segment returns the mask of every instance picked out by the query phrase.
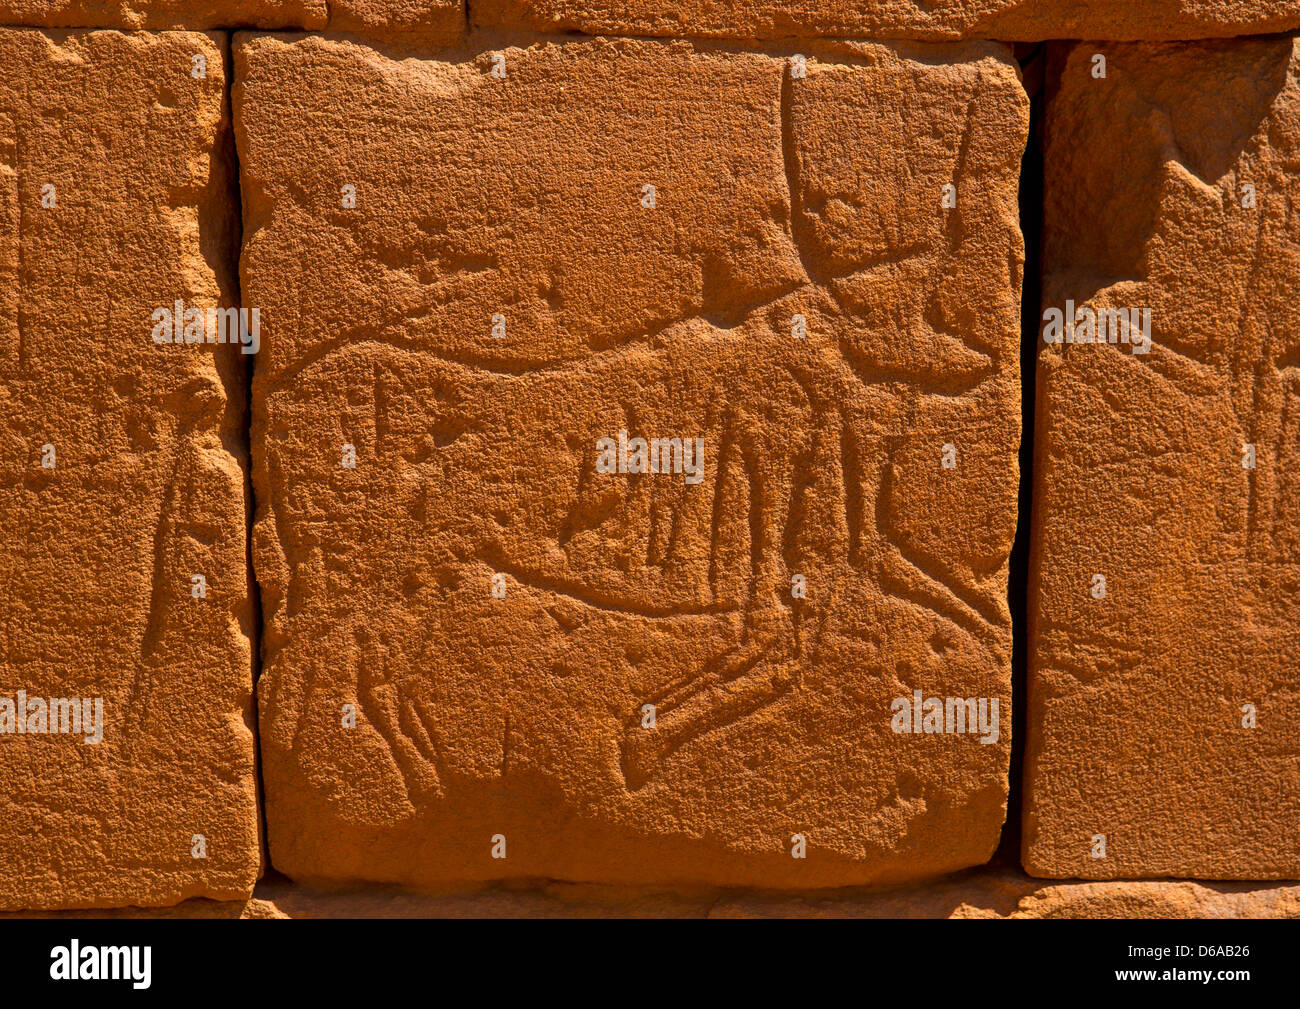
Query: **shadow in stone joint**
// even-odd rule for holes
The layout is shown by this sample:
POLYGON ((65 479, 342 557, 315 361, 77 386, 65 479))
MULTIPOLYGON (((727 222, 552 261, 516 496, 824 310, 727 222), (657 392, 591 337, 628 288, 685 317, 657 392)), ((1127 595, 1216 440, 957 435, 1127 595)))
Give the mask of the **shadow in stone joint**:
POLYGON ((1017 523, 1010 559, 1008 604, 1012 618, 1012 698, 1013 718, 1007 813, 996 858, 1018 866, 1021 837, 1023 770, 1027 727, 1028 651, 1027 632, 1030 530, 1033 490, 1034 435, 1038 322, 1041 312, 1041 240, 1043 201, 1043 158, 1041 146, 1044 107, 1043 72, 1045 45, 1018 45, 1015 50, 1031 105, 1030 129, 1020 175, 1019 196, 1020 225, 1025 244, 1021 315, 1021 413, 1022 433, 1019 454, 1020 476, 1017 523))

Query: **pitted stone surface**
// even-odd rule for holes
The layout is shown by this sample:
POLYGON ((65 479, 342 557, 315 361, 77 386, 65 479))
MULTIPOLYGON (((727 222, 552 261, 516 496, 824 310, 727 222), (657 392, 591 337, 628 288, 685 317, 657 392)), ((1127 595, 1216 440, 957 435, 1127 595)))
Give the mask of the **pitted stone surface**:
POLYGON ((1071 38, 1127 40, 1199 39, 1282 32, 1300 27, 1300 0, 909 0, 659 0, 475 0, 469 15, 464 0, 123 0, 0 0, 0 24, 48 27, 106 27, 132 30, 238 28, 344 32, 393 43, 449 43, 462 33, 468 16, 479 29, 535 32, 766 40, 822 37, 938 41, 977 39, 1024 41, 1071 38))
POLYGON ((238 234, 222 40, 194 33, 134 34, 0 29, 0 490, 0 512, 7 517, 6 549, 0 550, 0 908, 46 908, 168 904, 190 896, 248 897, 260 867, 252 714, 251 612, 246 559, 245 451, 241 446, 245 360, 234 346, 155 345, 153 312, 161 306, 229 306, 237 290, 231 264, 238 234), (102 712, 102 729, 72 733, 70 704, 52 722, 50 699, 81 700, 77 714, 102 712), (206 581, 204 599, 194 598, 196 573, 206 581))
POLYGON ((279 29, 321 29, 327 24, 327 0, 0 0, 0 24, 61 28, 83 28, 102 27, 133 30, 206 29, 233 26, 279 29))
POLYGON ((1010 621, 1004 598, 1018 477, 1018 299, 1023 265, 1015 192, 1029 109, 1014 68, 1001 46, 825 48, 806 58, 649 41, 563 41, 516 48, 482 37, 468 50, 399 59, 343 40, 238 36, 234 95, 246 218, 241 287, 266 320, 254 384, 255 554, 266 625, 260 712, 272 862, 290 876, 431 885, 506 877, 810 886, 917 878, 987 860, 1004 818, 1010 733, 1010 621), (1001 707, 999 731, 902 734, 891 729, 891 702, 917 691, 1001 707), (630 437, 702 439, 704 449, 676 474, 598 471, 599 439, 630 437))
POLYGON ((1124 40, 1200 39, 1278 32, 1300 27, 1300 0, 924 0, 657 0, 474 0, 471 10, 475 27, 608 34, 771 39, 822 36, 946 41, 977 38, 1016 41, 1081 38, 1124 40))
POLYGON ((466 20, 464 0, 243 0, 0 0, 0 24, 46 27, 103 27, 133 30, 243 28, 286 30, 325 30, 416 42, 447 42, 463 34, 466 20))
POLYGON ((1039 876, 1097 878, 1174 875, 1224 879, 1296 878, 1300 873, 1300 773, 1295 760, 1300 734, 1296 665, 1300 631, 1300 341, 1294 307, 1300 294, 1300 241, 1294 210, 1300 195, 1300 57, 1295 40, 1284 38, 1164 46, 1120 45, 1059 47, 1054 54, 1045 146, 1044 306, 1063 311, 1071 300, 1086 334, 1084 311, 1150 308, 1150 351, 1135 355, 1133 342, 1040 344, 1030 621, 1031 677, 1024 848, 1025 866, 1039 876), (1106 77, 1095 76, 1097 55, 1106 57, 1106 77))
POLYGON ((465 0, 330 0, 328 8, 327 31, 353 33, 364 37, 418 45, 459 43, 466 32, 465 0))

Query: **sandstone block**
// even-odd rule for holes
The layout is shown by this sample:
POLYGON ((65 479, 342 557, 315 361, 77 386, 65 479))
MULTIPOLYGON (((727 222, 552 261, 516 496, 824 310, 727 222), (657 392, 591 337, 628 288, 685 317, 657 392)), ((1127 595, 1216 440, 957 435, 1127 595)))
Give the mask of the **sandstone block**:
POLYGON ((1296 878, 1300 873, 1300 772, 1295 761, 1300 734, 1295 658, 1300 638, 1300 336, 1293 318, 1300 291, 1300 244, 1294 213, 1300 193, 1300 61, 1295 39, 1279 38, 1176 45, 1074 45, 1055 51, 1045 140, 1044 342, 1040 344, 1030 621, 1031 678, 1024 845, 1025 865, 1034 875, 1095 878, 1177 875, 1221 879, 1296 878), (1072 332, 1081 342, 1046 343, 1072 332))
POLYGON ((676 42, 583 40, 505 47, 480 37, 470 49, 402 59, 336 39, 239 36, 235 101, 244 201, 243 295, 267 320, 254 382, 255 558, 267 625, 260 722, 273 864, 293 877, 370 879, 424 885, 527 876, 603 881, 821 886, 917 877, 986 861, 1003 822, 1010 725, 1007 570, 1018 478, 1018 305, 1023 256, 1015 196, 1028 104, 1005 48, 832 47, 804 59, 676 42), (919 696, 957 702, 926 731, 894 708, 919 696))
POLYGON ((446 41, 463 34, 465 21, 464 0, 259 0, 120 0, 0 0, 0 24, 52 27, 107 27, 125 29, 201 29, 243 27, 288 30, 327 30, 417 41, 446 41))
POLYGON ((326 0, 0 0, 0 24, 62 28, 103 27, 136 30, 185 29, 206 29, 233 26, 285 29, 318 29, 326 26, 329 5, 326 0))
POLYGON ((181 301, 188 310, 229 306, 238 291, 231 264, 238 236, 222 39, 191 33, 135 34, 0 29, 0 490, 7 531, 0 557, 0 908, 44 908, 166 904, 190 896, 247 897, 260 864, 252 718, 251 622, 246 557, 246 453, 241 444, 245 360, 235 345, 155 344, 155 312, 181 301))
POLYGON ((465 34, 466 20, 464 0, 330 0, 327 27, 330 32, 355 33, 366 37, 419 45, 457 42, 465 34))
POLYGON ((476 27, 523 29, 548 32, 771 39, 824 36, 923 40, 994 39, 1017 41, 1078 38, 1126 40, 1202 39, 1284 31, 1300 27, 1300 0, 993 0, 741 0, 663 0, 652 4, 639 0, 474 0, 471 16, 476 27))

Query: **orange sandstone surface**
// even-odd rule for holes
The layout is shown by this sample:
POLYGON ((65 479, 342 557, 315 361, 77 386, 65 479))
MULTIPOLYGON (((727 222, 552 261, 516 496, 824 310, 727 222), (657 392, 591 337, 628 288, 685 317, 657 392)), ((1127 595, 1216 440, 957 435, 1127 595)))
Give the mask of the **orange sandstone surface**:
POLYGON ((145 35, 0 29, 0 509, 7 527, 0 563, 0 909, 169 904, 190 896, 248 897, 261 868, 252 715, 252 620, 246 550, 245 360, 236 344, 155 343, 160 309, 199 313, 233 304, 238 225, 226 102, 227 57, 220 38, 194 33, 145 35))
POLYGON ((444 41, 463 32, 468 19, 477 28, 540 32, 748 39, 836 37, 932 41, 983 39, 1030 41, 1069 38, 1102 38, 1116 40, 1168 40, 1214 38, 1287 31, 1300 27, 1300 0, 923 0, 521 0, 341 0, 0 0, 0 24, 46 27, 103 27, 132 30, 238 28, 351 32, 387 40, 444 41))
POLYGON ((290 30, 325 30, 422 41, 448 41, 464 34, 466 20, 463 0, 0 0, 0 25, 85 28, 98 27, 132 30, 243 28, 290 30))
POLYGON ((1300 869, 1300 485, 1300 42, 1300 0, 472 0, 0 0, 0 36, 0 511, 10 526, 0 556, 0 913, 204 917, 462 916, 1300 917, 1300 869), (1018 514, 1023 248, 1017 199, 1030 116, 1026 88, 1043 102, 1043 197, 1031 170, 1025 219, 1042 240, 1032 515, 1018 514), (1009 556, 1017 522, 1029 523, 1027 740, 1013 770, 1009 556), (1013 781, 1021 785, 1022 870, 998 850, 1013 781), (262 883, 264 815, 273 875, 262 883))
POLYGON ((134 30, 185 29, 207 29, 235 26, 281 29, 318 29, 326 27, 328 10, 337 0, 0 0, 0 24, 61 28, 86 28, 99 27, 134 30))
POLYGON ((1040 352, 1030 611, 1031 673, 1024 829, 1024 866, 1038 876, 1099 878, 1158 876, 1267 879, 1300 877, 1300 700, 1295 673, 1300 634, 1300 341, 1294 310, 1300 298, 1300 176, 1300 50, 1292 38, 1173 45, 1080 45, 1056 47, 1050 72, 1045 141, 1044 308, 1075 315, 1075 333, 1106 342, 1068 342, 1066 319, 1045 320, 1040 352))
POLYGON ((1016 518, 1019 431, 1018 308, 1023 253, 1015 199, 1029 106, 1007 49, 984 42, 957 47, 830 46, 793 56, 679 42, 579 40, 516 47, 481 37, 472 48, 401 59, 342 40, 239 35, 234 96, 244 204, 243 296, 266 320, 253 388, 254 552, 266 620, 259 720, 272 862, 295 879, 370 880, 425 886, 535 876, 581 881, 810 887, 917 879, 987 861, 1004 822, 1010 735, 1010 620, 1006 602, 1007 560, 1016 518))
POLYGON ((1074 38, 1137 40, 1201 39, 1283 31, 1300 27, 1300 0, 656 0, 472 0, 471 17, 476 27, 525 29, 544 32, 777 39, 791 37, 834 36, 945 41, 976 38, 1022 41, 1074 38))

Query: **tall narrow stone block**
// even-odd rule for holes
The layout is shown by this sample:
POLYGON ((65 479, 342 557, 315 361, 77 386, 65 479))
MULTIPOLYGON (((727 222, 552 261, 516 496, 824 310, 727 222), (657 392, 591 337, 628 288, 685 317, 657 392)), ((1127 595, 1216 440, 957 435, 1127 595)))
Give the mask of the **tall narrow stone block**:
POLYGON ((3 29, 0 36, 0 507, 7 528, 0 554, 0 907, 13 909, 168 904, 192 896, 235 898, 249 895, 260 866, 252 706, 252 615, 246 554, 245 356, 232 344, 178 343, 162 311, 202 312, 234 304, 237 219, 223 39, 192 33, 134 34, 3 29))
POLYGON ((1300 291, 1300 175, 1300 52, 1291 38, 1159 46, 1082 44, 1056 48, 1046 127, 1044 342, 1040 349, 1030 619, 1031 673, 1024 840, 1025 865, 1038 876, 1099 878, 1173 876, 1238 879, 1295 878, 1300 874, 1300 771, 1295 760, 1300 734, 1296 657, 1300 644, 1300 337, 1294 314, 1300 291))

